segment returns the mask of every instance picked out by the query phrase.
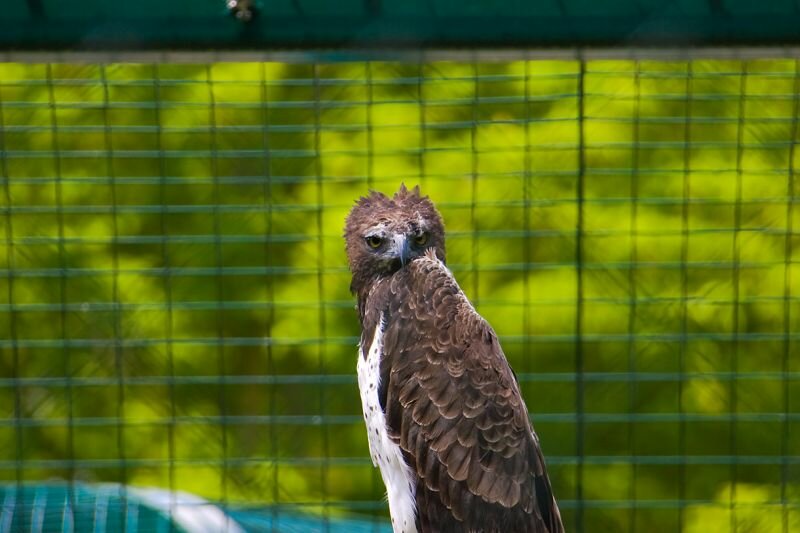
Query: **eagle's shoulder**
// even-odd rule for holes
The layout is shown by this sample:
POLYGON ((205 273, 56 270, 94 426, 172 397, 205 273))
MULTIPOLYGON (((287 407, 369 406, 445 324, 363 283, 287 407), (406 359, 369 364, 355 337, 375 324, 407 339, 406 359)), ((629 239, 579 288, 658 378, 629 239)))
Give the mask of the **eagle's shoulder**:
POLYGON ((420 518, 453 516, 468 530, 471 524, 480 524, 488 531, 561 531, 557 508, 553 500, 542 456, 515 378, 492 328, 474 309, 445 265, 432 254, 417 259, 374 289, 374 303, 380 302, 385 326, 381 367, 381 400, 390 434, 399 444, 417 477, 417 503, 420 508, 420 518))

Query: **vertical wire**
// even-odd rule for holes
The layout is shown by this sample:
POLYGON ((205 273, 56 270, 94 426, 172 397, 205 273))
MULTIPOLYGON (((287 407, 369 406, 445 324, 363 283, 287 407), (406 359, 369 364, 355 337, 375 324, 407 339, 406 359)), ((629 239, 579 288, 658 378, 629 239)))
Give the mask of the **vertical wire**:
MULTIPOLYGON (((269 100, 270 96, 266 70, 266 64, 261 62, 261 101, 263 134, 262 145, 264 152, 264 169, 265 179, 263 183, 263 193, 264 212, 267 237, 265 243, 265 262, 268 272, 272 272, 273 260, 273 236, 274 226, 272 204, 272 177, 270 149, 271 145, 270 132, 269 100)), ((269 455, 272 465, 272 487, 271 528, 273 532, 277 531, 277 523, 279 512, 278 502, 280 498, 279 485, 278 437, 276 421, 277 411, 275 405, 277 396, 275 383, 269 385, 269 394, 268 398, 270 413, 269 455)), ((266 329, 267 375, 272 376, 276 375, 272 341, 272 329, 275 317, 274 300, 274 279, 268 279, 267 284, 267 306, 266 329)))
MULTIPOLYGON (((7 266, 7 295, 9 307, 9 321, 12 361, 12 377, 14 381, 14 423, 15 459, 14 463, 15 481, 15 501, 23 501, 23 493, 24 473, 22 467, 23 463, 24 437, 22 421, 22 391, 20 385, 20 356, 18 343, 17 320, 14 285, 15 281, 15 261, 12 202, 10 187, 10 177, 7 158, 4 153, 0 158, 0 175, 3 180, 3 189, 6 202, 3 210, 6 216, 5 239, 7 266)), ((5 150, 5 118, 3 94, 0 90, 0 151, 5 150)), ((68 397, 69 416, 71 416, 71 401, 68 397)), ((11 520, 13 523, 14 510, 12 506, 11 520)), ((68 378, 67 391, 71 391, 68 378)), ((23 531, 25 527, 24 522, 20 526, 23 531)), ((71 431, 72 423, 68 427, 68 432, 71 431)), ((75 477, 70 474, 70 482, 75 477)), ((19 515, 24 518, 25 513, 19 515)))
POLYGON ((745 97, 748 65, 747 61, 741 61, 741 67, 738 108, 737 136, 736 179, 736 192, 734 210, 734 228, 732 248, 733 260, 733 271, 732 275, 733 291, 733 343, 731 367, 732 378, 730 382, 730 453, 732 457, 731 474, 730 511, 731 533, 736 533, 738 526, 737 507, 736 503, 738 478, 737 437, 738 386, 739 330, 740 282, 740 260, 739 239, 742 221, 742 200, 743 172, 742 161, 744 149, 743 140, 746 101, 745 97))
POLYGON ((694 64, 690 59, 686 64, 685 99, 683 173, 681 215, 680 279, 681 330, 678 361, 678 367, 679 378, 677 383, 678 391, 678 449, 680 460, 678 467, 678 530, 683 531, 685 515, 684 504, 687 480, 686 471, 686 425, 684 401, 684 385, 688 344, 688 282, 689 274, 688 270, 689 240, 689 212, 691 192, 691 161, 692 139, 691 133, 693 96, 693 74, 694 64))
MULTIPOLYGON (((65 359, 63 368, 65 369, 64 375, 66 379, 67 384, 65 392, 67 404, 67 454, 69 459, 68 472, 68 491, 67 500, 71 510, 75 509, 75 470, 74 423, 74 393, 71 368, 72 364, 71 357, 72 353, 69 347, 65 345, 64 350, 65 359)), ((62 320, 62 339, 66 326, 66 316, 62 307, 63 322, 62 320)), ((62 295, 62 305, 66 303, 66 298, 62 295)), ((58 174, 60 180, 60 161, 59 161, 58 174)), ((74 525, 74 511, 71 519, 74 525)), ((55 100, 53 97, 52 102, 55 107, 55 100)), ((64 286, 63 293, 65 295, 66 291, 64 286)), ((61 247, 63 248, 63 234, 61 247)), ((57 132, 54 130, 53 135, 55 136, 57 132)), ((59 223, 60 229, 63 225, 59 223)))
MULTIPOLYGON (((325 312, 324 259, 323 218, 324 194, 322 178, 321 139, 321 93, 319 65, 316 61, 313 65, 314 111, 314 167, 316 185, 317 241, 317 286, 319 302, 319 335, 321 339, 327 338, 327 328, 325 312)), ((324 530, 329 532, 330 524, 328 493, 328 477, 330 466, 330 454, 327 424, 321 424, 323 456, 320 475, 323 501, 324 530)), ((326 375, 325 359, 326 355, 326 343, 321 341, 318 345, 318 373, 322 376, 326 375)), ((323 382, 320 387, 320 414, 323 421, 326 417, 327 382, 323 382)))
POLYGON ((225 333, 223 301, 225 297, 221 232, 220 210, 221 196, 218 163, 218 135, 216 116, 216 104, 212 74, 211 65, 206 64, 206 82, 209 100, 209 126, 211 134, 211 167, 213 183, 213 195, 214 203, 212 212, 214 244, 216 292, 216 327, 217 341, 216 345, 218 376, 218 405, 220 416, 221 456, 221 502, 223 509, 227 509, 229 468, 228 455, 228 412, 225 379, 226 370, 225 363, 225 345, 223 341, 225 333))
POLYGON ((576 454, 577 458, 576 471, 576 531, 580 533, 584 531, 583 469, 584 463, 584 434, 585 430, 584 409, 584 377, 583 373, 584 361, 582 334, 583 330, 584 295, 583 272, 583 243, 585 176, 586 165, 585 146, 585 100, 584 85, 586 73, 586 59, 581 55, 579 59, 579 74, 577 91, 578 97, 578 116, 579 140, 577 193, 577 214, 575 244, 576 284, 576 312, 575 335, 576 409, 576 454))
MULTIPOLYGON (((637 306, 637 271, 636 266, 638 262, 638 180, 640 140, 641 96, 641 62, 636 59, 634 78, 635 93, 633 139, 633 155, 630 188, 630 220, 629 237, 631 242, 630 257, 630 267, 628 271, 628 282, 630 293, 629 308, 627 329, 628 333, 629 411, 632 415, 637 407, 637 382, 634 378, 637 370, 636 357, 636 342, 635 338, 637 306)), ((629 489, 629 498, 631 503, 629 520, 631 533, 636 530, 637 501, 636 496, 637 477, 638 471, 636 461, 631 461, 631 479, 629 489)), ((636 438, 636 424, 631 422, 628 428, 628 444, 630 456, 635 456, 636 438)))
POLYGON ((784 246, 784 278, 783 317, 784 333, 782 363, 783 421, 781 435, 781 476, 780 497, 782 513, 782 533, 789 533, 789 503, 787 495, 787 487, 789 483, 789 471, 790 403, 790 392, 789 381, 791 345, 791 304, 792 292, 793 224, 795 193, 795 165, 794 161, 796 154, 797 137, 800 132, 798 112, 800 114, 800 60, 795 59, 794 63, 795 69, 794 82, 792 128, 789 155, 789 169, 787 187, 787 199, 786 226, 784 246))
POLYGON ((425 80, 426 72, 423 54, 421 50, 418 60, 417 92, 418 92, 419 109, 420 149, 418 153, 418 170, 421 184, 424 188, 426 179, 426 162, 425 158, 427 149, 426 115, 425 92, 425 80))
POLYGON ((526 50, 524 61, 524 124, 524 136, 525 148, 524 152, 522 184, 523 202, 523 230, 524 234, 523 251, 523 302, 522 315, 523 355, 523 372, 530 373, 531 365, 531 346, 530 337, 531 333, 530 322, 531 317, 530 306, 530 264, 532 259, 531 240, 531 222, 530 218, 532 177, 531 144, 531 138, 530 127, 532 111, 530 97, 530 57, 526 50))
MULTIPOLYGON (((118 428, 117 436, 118 440, 118 452, 122 463, 123 481, 120 494, 121 500, 121 508, 126 509, 127 500, 126 493, 127 474, 125 436, 125 395, 124 354, 122 343, 122 325, 121 321, 122 309, 119 287, 119 235, 117 215, 118 200, 117 196, 116 179, 113 162, 114 148, 109 122, 108 109, 110 104, 106 66, 101 64, 100 69, 101 82, 103 89, 103 105, 104 139, 106 158, 106 169, 109 174, 112 212, 111 222, 113 235, 112 248, 112 297, 114 304, 113 308, 114 356, 117 374, 118 428)), ((127 522, 123 521, 123 531, 127 526, 127 522)))
POLYGON ((374 188, 374 142, 373 119, 373 104, 374 100, 373 87, 372 61, 365 61, 365 79, 367 87, 366 120, 366 141, 367 155, 366 182, 368 190, 374 188))
POLYGON ((160 74, 157 64, 152 64, 151 68, 153 77, 155 101, 154 110, 156 129, 156 144, 158 152, 159 192, 159 227, 161 238, 160 250, 164 274, 162 281, 167 315, 165 323, 166 341, 165 345, 168 382, 169 420, 167 427, 168 471, 168 482, 170 493, 169 509, 170 529, 174 529, 173 517, 176 511, 177 502, 176 497, 176 448, 175 435, 177 410, 177 399, 175 381, 174 347, 173 342, 174 327, 171 260, 168 243, 167 215, 165 207, 167 199, 167 181, 163 143, 162 116, 161 112, 162 104, 162 94, 160 74))
POLYGON ((470 195, 471 256, 470 263, 472 278, 472 289, 473 301, 477 307, 480 301, 479 284, 478 251, 479 228, 476 213, 478 169, 477 137, 479 98, 479 84, 477 68, 477 59, 474 54, 471 61, 473 84, 473 96, 471 108, 471 118, 472 122, 470 132, 471 164, 470 195))
MULTIPOLYGON (((261 102, 263 129, 262 145, 264 149, 264 174, 265 178, 263 187, 264 217, 267 237, 264 246, 265 260, 268 274, 273 277, 274 260, 273 237, 275 225, 272 208, 272 158, 270 152, 272 141, 270 137, 270 97, 266 63, 261 63, 261 102)), ((280 463, 278 459, 278 427, 274 422, 277 416, 275 405, 277 395, 275 383, 271 383, 269 389, 269 418, 272 422, 269 426, 269 456, 272 466, 272 506, 270 507, 271 531, 277 531, 280 494, 280 463)), ((267 283, 267 312, 266 325, 267 375, 272 376, 276 375, 275 360, 272 344, 272 326, 275 322, 275 279, 270 279, 267 283)))
MULTIPOLYGON (((50 114, 52 145, 54 156, 54 168, 56 176, 55 185, 56 217, 58 236, 58 247, 59 265, 61 273, 59 277, 59 324, 64 364, 64 373, 67 383, 65 390, 68 410, 67 433, 67 444, 69 485, 70 499, 74 498, 75 459, 74 440, 74 400, 72 382, 72 354, 68 345, 65 341, 67 329, 66 292, 66 257, 63 208, 63 189, 60 147, 58 136, 58 124, 52 64, 48 63, 46 67, 46 78, 48 90, 48 99, 50 114)), ((122 479, 125 479, 125 466, 123 462, 122 479)), ((20 417, 22 416, 20 403, 20 417)), ((23 439, 20 439, 20 447, 23 439)))

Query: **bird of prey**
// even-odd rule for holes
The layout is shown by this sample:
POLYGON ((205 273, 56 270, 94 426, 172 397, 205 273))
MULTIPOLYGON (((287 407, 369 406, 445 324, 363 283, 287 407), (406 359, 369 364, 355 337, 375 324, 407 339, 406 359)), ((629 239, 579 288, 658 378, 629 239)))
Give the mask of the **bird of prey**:
POLYGON ((391 198, 375 191, 359 199, 348 216, 345 229, 346 247, 362 330, 357 366, 359 387, 373 465, 379 467, 385 485, 394 532, 524 532, 563 533, 559 510, 551 489, 539 441, 532 428, 518 384, 492 328, 472 306, 445 265, 444 225, 431 199, 403 186, 391 198))

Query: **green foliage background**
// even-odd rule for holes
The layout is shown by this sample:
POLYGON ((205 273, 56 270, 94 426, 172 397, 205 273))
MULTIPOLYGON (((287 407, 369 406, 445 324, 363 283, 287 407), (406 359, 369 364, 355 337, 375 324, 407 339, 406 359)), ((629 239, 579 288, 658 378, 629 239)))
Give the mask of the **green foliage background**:
POLYGON ((334 515, 356 512, 386 514, 379 477, 369 462, 354 374, 357 328, 341 234, 344 218, 355 199, 371 187, 386 192, 419 183, 441 209, 448 229, 448 263, 474 304, 496 329, 521 385, 544 449, 569 531, 784 531, 799 528, 800 304, 800 210, 794 206, 799 72, 794 60, 434 62, 434 63, 0 64, 0 206, 0 479, 24 482, 60 478, 172 487, 234 504, 295 507, 334 515))

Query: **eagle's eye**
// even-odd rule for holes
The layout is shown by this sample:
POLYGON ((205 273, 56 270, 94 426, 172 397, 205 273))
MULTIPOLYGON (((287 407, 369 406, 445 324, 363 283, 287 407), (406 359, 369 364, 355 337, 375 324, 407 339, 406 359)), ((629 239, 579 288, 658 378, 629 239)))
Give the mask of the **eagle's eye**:
POLYGON ((428 238, 429 236, 427 232, 424 232, 414 236, 413 240, 415 244, 419 246, 423 246, 428 242, 428 238))
POLYGON ((383 242, 383 240, 381 237, 374 235, 370 235, 365 238, 365 239, 367 243, 370 248, 375 249, 379 248, 383 242))

